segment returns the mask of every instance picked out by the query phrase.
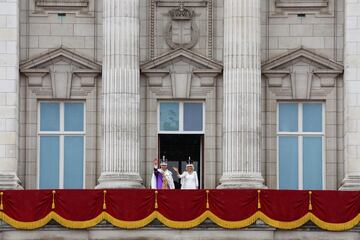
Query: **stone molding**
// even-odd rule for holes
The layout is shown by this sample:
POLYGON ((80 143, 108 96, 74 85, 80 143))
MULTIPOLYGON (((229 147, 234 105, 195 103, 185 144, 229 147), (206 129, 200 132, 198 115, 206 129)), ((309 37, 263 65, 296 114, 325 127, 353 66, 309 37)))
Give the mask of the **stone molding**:
POLYGON ((71 60, 71 63, 76 65, 80 68, 87 69, 97 70, 101 73, 102 66, 88 58, 85 57, 80 54, 75 52, 72 50, 62 47, 59 48, 50 50, 46 52, 32 58, 20 64, 20 71, 23 72, 27 71, 28 69, 32 69, 37 68, 42 65, 50 65, 47 63, 53 63, 62 59, 66 59, 71 60))
POLYGON ((277 0, 275 1, 275 5, 277 8, 296 9, 305 9, 303 8, 310 9, 317 9, 324 8, 328 7, 330 1, 326 0, 282 0, 277 0))
POLYGON ((303 13, 318 14, 320 13, 325 14, 329 14, 328 9, 329 11, 329 4, 330 6, 329 0, 276 0, 274 1, 275 9, 276 13, 281 15, 294 14, 303 13))
POLYGON ((20 64, 20 72, 24 74, 27 78, 28 85, 37 96, 47 96, 55 98, 71 98, 72 92, 77 96, 85 96, 92 91, 95 86, 96 79, 101 73, 101 65, 98 64, 87 58, 67 49, 61 47, 57 49, 46 52, 27 61, 20 64), (61 74, 66 75, 64 80, 64 76, 57 76, 60 74, 54 68, 55 64, 62 61, 69 64, 71 70, 61 74), (79 77, 80 78, 82 90, 72 91, 72 81, 74 76, 79 77), (44 78, 50 75, 51 89, 46 88, 43 84, 44 82, 44 78), (57 84, 57 81, 67 81, 63 84, 57 84), (60 80, 56 80, 60 77, 60 80))
POLYGON ((170 76, 171 88, 167 90, 171 91, 172 98, 190 98, 191 87, 193 78, 196 75, 199 79, 202 91, 201 95, 206 96, 209 87, 212 88, 215 86, 216 77, 221 74, 223 68, 222 64, 203 56, 200 54, 184 49, 176 49, 145 63, 141 64, 141 73, 147 77, 149 87, 153 87, 154 91, 160 90, 156 95, 167 95, 162 88, 168 76, 170 76), (179 62, 185 62, 189 64, 186 70, 183 69, 179 70, 173 66, 179 62))
POLYGON ((31 0, 34 1, 34 7, 36 10, 34 13, 35 15, 51 13, 66 12, 74 12, 79 16, 85 14, 85 15, 89 13, 90 4, 89 0, 31 0))
POLYGON ((223 68, 222 64, 218 62, 208 58, 200 54, 193 51, 188 50, 181 48, 174 50, 166 53, 154 59, 141 64, 140 69, 141 67, 141 72, 145 73, 147 71, 151 69, 155 69, 162 68, 162 65, 168 65, 168 64, 176 59, 180 59, 181 58, 186 59, 194 64, 200 68, 198 69, 211 69, 218 70, 220 74, 221 73, 223 68))
POLYGON ((269 89, 280 98, 291 96, 291 99, 311 99, 312 91, 312 83, 315 77, 320 79, 320 90, 318 89, 316 94, 320 97, 325 98, 328 93, 335 87, 336 78, 343 73, 343 65, 329 59, 305 48, 302 47, 288 52, 263 63, 262 68, 262 74, 266 77, 269 89), (303 63, 304 65, 308 65, 308 69, 301 72, 297 71, 294 66, 299 63, 303 63), (286 89, 284 83, 289 80, 291 88, 286 89))

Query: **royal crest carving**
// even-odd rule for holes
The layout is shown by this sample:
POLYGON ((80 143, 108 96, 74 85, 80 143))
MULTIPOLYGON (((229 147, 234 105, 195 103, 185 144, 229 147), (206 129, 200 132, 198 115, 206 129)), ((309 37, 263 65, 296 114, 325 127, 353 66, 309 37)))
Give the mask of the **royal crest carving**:
POLYGON ((178 7, 169 11, 169 15, 171 19, 166 28, 166 43, 173 49, 183 48, 186 49, 190 49, 195 46, 198 41, 199 37, 199 29, 195 22, 192 20, 195 15, 194 11, 184 7, 184 3, 180 3, 178 7))

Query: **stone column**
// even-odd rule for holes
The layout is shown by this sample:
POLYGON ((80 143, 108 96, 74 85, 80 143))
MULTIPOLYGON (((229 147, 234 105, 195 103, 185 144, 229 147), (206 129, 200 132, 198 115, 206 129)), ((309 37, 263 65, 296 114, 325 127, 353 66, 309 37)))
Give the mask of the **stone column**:
POLYGON ((103 0, 103 7, 104 49, 103 72, 103 140, 102 171, 97 188, 137 188, 142 187, 142 180, 139 175, 140 129, 139 117, 140 99, 139 91, 140 85, 139 52, 139 0, 103 0))
POLYGON ((360 0, 345 0, 345 52, 344 59, 345 63, 344 70, 345 68, 344 79, 344 102, 345 100, 344 109, 344 148, 345 170, 345 177, 341 189, 346 190, 360 190, 360 111, 359 103, 360 95, 360 0))
POLYGON ((19 90, 19 2, 16 0, 4 0, 0 2, 0 35, 0 189, 16 189, 21 188, 19 180, 17 176, 17 166, 19 154, 19 102, 18 98, 19 90))
POLYGON ((262 188, 264 180, 261 174, 260 165, 260 134, 261 128, 260 119, 261 69, 260 46, 260 0, 224 0, 224 104, 223 127, 223 175, 220 180, 221 184, 218 188, 262 188))

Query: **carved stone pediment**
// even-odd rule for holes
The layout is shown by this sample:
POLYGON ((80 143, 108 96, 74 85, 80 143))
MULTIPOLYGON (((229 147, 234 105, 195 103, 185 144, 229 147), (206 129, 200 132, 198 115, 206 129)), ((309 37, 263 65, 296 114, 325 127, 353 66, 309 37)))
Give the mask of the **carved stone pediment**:
POLYGON ((322 90, 325 95, 328 89, 335 86, 335 81, 338 75, 343 74, 343 65, 340 64, 312 51, 311 51, 302 47, 288 52, 272 59, 262 64, 262 73, 267 79, 269 87, 277 94, 285 94, 291 95, 293 99, 310 99, 313 91, 317 87, 316 91, 320 94, 322 90), (318 81, 318 84, 314 84, 314 80, 318 81))
POLYGON ((73 80, 74 76, 78 77, 80 82, 80 87, 94 87, 96 77, 101 74, 102 66, 70 50, 63 48, 59 48, 44 53, 20 64, 20 72, 26 76, 28 80, 28 86, 40 91, 47 89, 46 91, 51 92, 51 96, 55 98, 70 98, 71 94, 73 80), (49 84, 45 81, 48 80, 49 84))
POLYGON ((150 87, 157 87, 159 88, 167 86, 167 81, 164 79, 169 79, 168 83, 171 87, 172 93, 171 92, 173 98, 189 98, 193 77, 196 76, 199 81, 199 87, 213 87, 214 85, 216 76, 221 73, 223 68, 222 64, 194 52, 184 49, 178 49, 169 52, 150 61, 146 62, 141 65, 141 71, 147 78, 150 87))

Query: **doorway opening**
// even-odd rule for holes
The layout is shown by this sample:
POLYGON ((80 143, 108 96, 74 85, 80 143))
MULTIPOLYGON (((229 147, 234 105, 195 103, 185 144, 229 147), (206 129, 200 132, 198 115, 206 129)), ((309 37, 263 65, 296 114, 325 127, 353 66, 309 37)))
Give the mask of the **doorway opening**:
POLYGON ((185 171, 187 162, 190 157, 194 165, 194 169, 198 175, 199 187, 202 188, 203 184, 203 141, 204 136, 201 134, 159 134, 159 160, 164 156, 168 161, 168 168, 173 174, 174 182, 176 190, 181 188, 180 180, 173 169, 173 167, 178 167, 180 174, 185 171))

